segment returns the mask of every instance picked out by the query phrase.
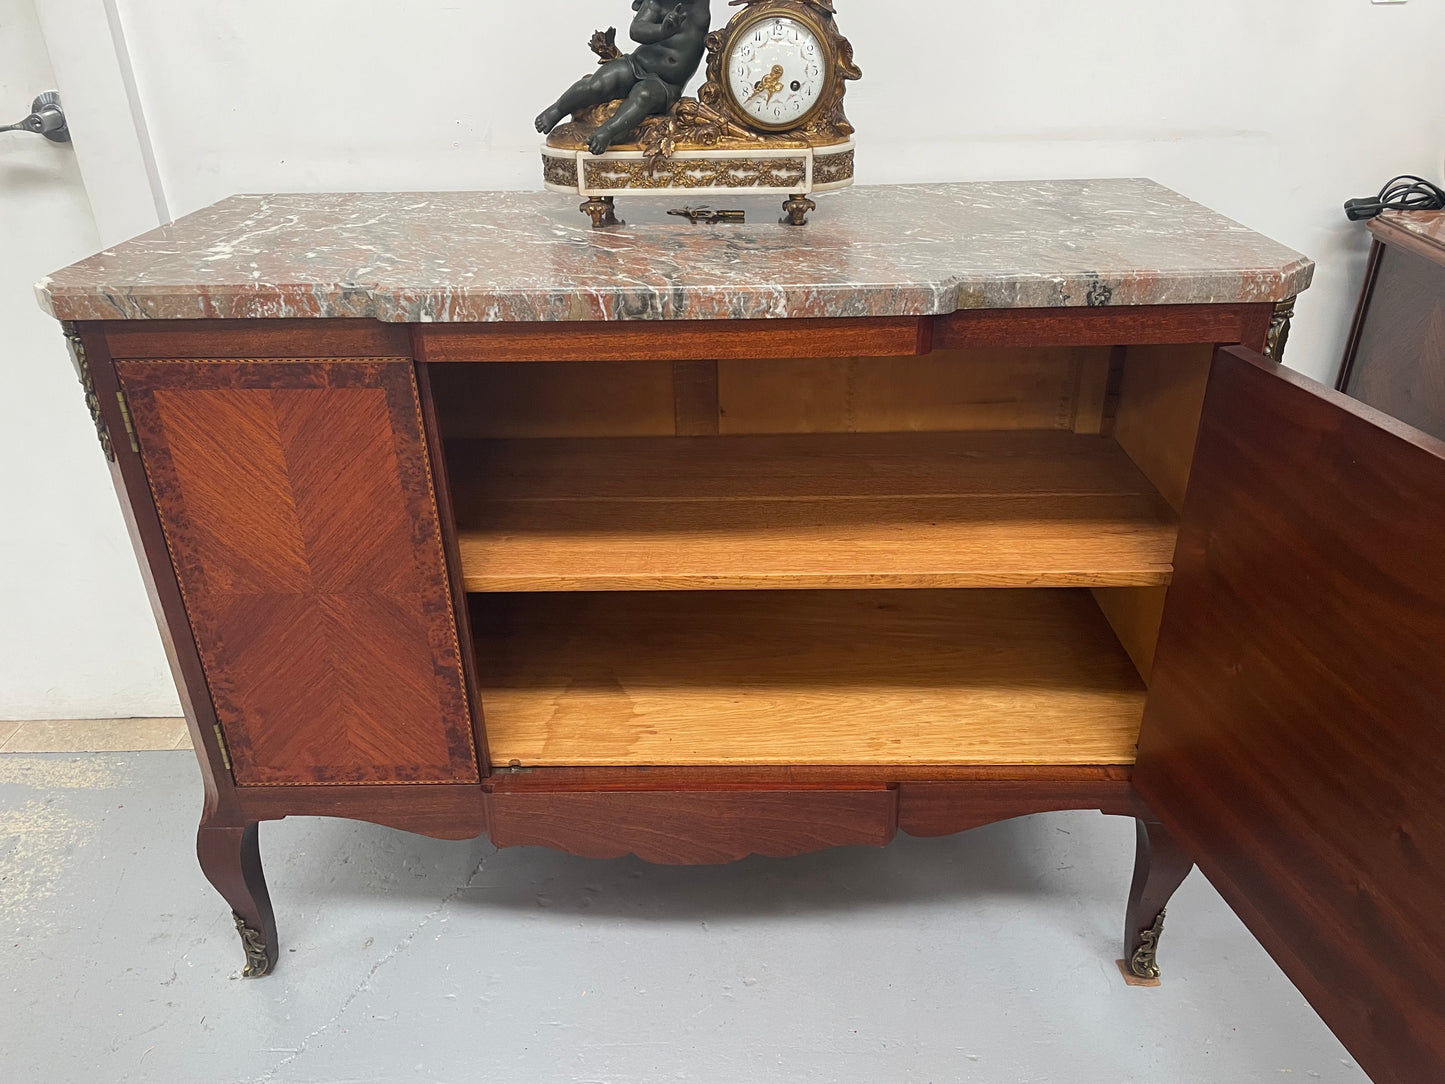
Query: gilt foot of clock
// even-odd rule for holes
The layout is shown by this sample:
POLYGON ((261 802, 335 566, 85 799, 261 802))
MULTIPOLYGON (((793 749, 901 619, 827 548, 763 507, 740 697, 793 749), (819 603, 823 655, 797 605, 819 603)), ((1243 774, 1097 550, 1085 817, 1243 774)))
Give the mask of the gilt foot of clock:
POLYGON ((615 216, 615 197, 591 197, 581 204, 580 210, 589 216, 595 229, 601 229, 625 224, 615 216))
POLYGON ((781 221, 785 224, 797 226, 805 225, 807 221, 807 215, 816 209, 816 202, 802 194, 794 194, 782 205, 785 215, 781 221))
POLYGON ((1170 832, 1159 822, 1141 818, 1136 820, 1137 843, 1134 876, 1126 917, 1124 965, 1129 975, 1141 980, 1158 980, 1160 973, 1157 958, 1159 940, 1162 933, 1167 904, 1193 867, 1193 862, 1170 832))
POLYGON ((203 822, 197 834, 197 853, 203 873, 231 907, 245 957, 243 977, 262 977, 275 967, 278 952, 275 919, 260 860, 258 840, 258 825, 254 823, 243 827, 209 827, 203 822))

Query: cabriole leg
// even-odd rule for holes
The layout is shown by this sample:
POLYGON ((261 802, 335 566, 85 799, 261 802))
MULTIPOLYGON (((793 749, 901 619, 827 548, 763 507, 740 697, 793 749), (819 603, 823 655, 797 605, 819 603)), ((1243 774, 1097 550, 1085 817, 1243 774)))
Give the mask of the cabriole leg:
POLYGON ((278 952, 275 919, 260 860, 257 823, 238 828, 200 827, 197 837, 197 853, 203 873, 231 907, 246 957, 243 977, 262 977, 275 967, 278 952))
POLYGON ((1127 912, 1125 935, 1125 963, 1131 975, 1144 980, 1158 979, 1160 973, 1157 958, 1158 943, 1163 927, 1167 904, 1193 867, 1192 861, 1165 827, 1157 821, 1136 819, 1137 841, 1135 869, 1127 912))

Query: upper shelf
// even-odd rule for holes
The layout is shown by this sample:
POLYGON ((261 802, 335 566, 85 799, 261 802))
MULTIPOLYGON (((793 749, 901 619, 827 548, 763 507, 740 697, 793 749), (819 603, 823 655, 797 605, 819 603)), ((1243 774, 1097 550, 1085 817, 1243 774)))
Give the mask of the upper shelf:
POLYGON ((623 438, 462 441, 447 444, 465 587, 474 592, 834 588, 1157 586, 1170 582, 1177 527, 1172 511, 1117 445, 1105 439, 1062 432, 1022 432, 866 434, 695 438, 623 438))
POLYGON ((808 227, 780 227, 777 201, 745 200, 748 224, 698 228, 665 213, 680 197, 628 198, 622 227, 594 232, 565 197, 540 193, 313 194, 236 196, 49 276, 37 288, 43 308, 63 320, 342 317, 409 323, 747 319, 940 316, 960 310, 1269 303, 1297 295, 1311 283, 1312 261, 1151 181, 1118 179, 862 187, 823 197, 808 227))

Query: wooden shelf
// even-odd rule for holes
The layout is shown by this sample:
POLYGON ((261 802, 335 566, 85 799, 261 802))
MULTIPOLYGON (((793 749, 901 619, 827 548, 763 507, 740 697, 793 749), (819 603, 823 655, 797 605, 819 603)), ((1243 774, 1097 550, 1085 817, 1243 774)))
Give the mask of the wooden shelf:
POLYGON ((1100 437, 1053 431, 451 441, 448 456, 466 590, 471 592, 803 588, 1091 586, 1162 586, 1170 581, 1177 526, 1173 512, 1117 445, 1100 437))
POLYGON ((522 766, 1132 764, 1144 707, 1145 687, 1086 590, 984 591, 617 593, 475 595, 472 602, 480 688, 493 764, 522 766))

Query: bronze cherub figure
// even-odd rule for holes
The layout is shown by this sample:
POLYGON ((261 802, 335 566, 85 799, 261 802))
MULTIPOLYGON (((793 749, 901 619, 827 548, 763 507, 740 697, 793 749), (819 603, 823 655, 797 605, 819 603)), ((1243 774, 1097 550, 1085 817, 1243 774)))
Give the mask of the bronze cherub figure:
POLYGON ((535 120, 538 131, 547 135, 568 115, 585 108, 625 98, 615 113, 589 136, 590 153, 601 155, 635 129, 645 118, 666 113, 678 100, 703 59, 711 21, 710 0, 683 0, 670 7, 662 0, 633 0, 632 9, 638 13, 630 28, 630 38, 640 46, 634 52, 605 60, 596 72, 577 82, 535 120))

